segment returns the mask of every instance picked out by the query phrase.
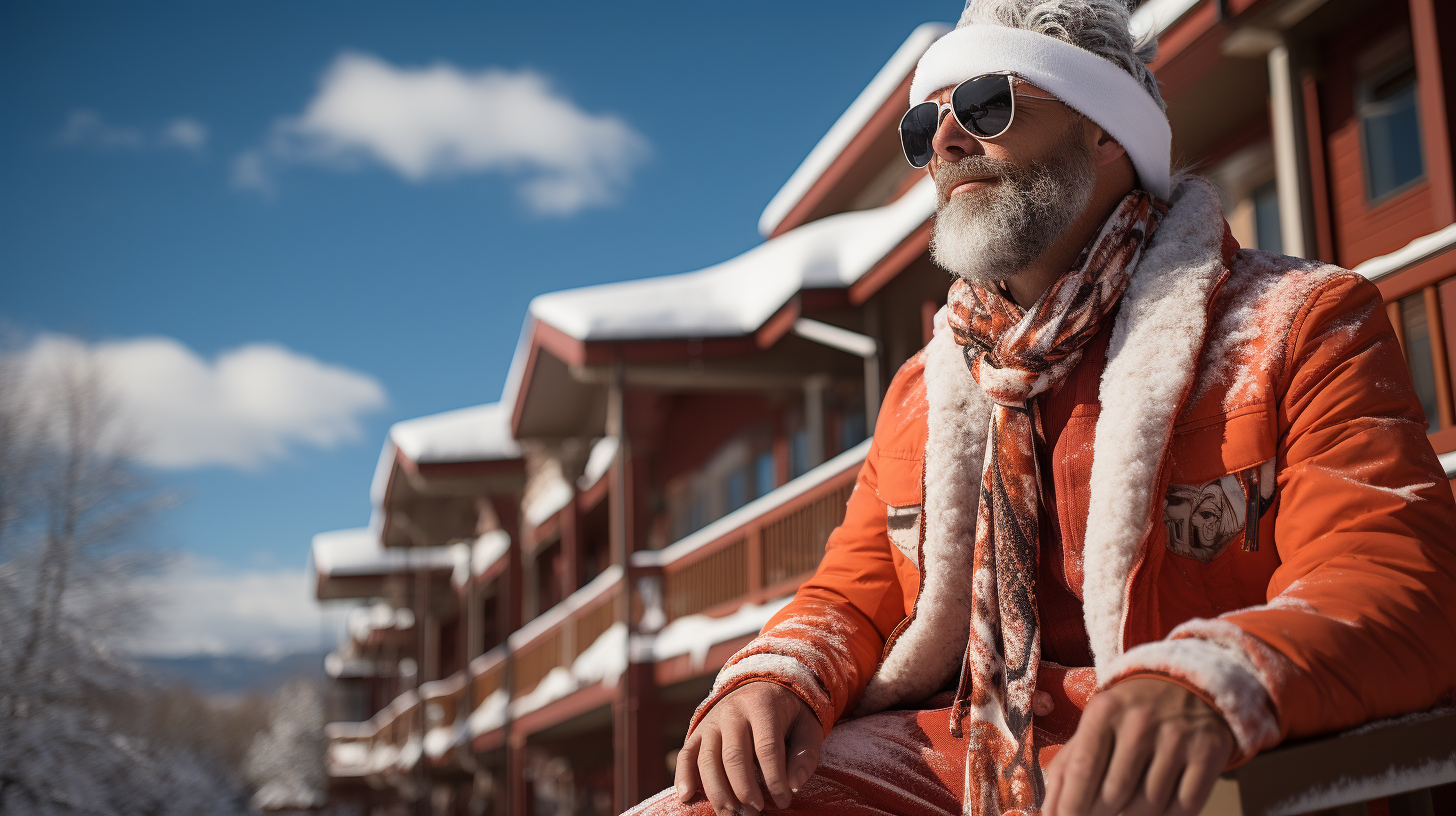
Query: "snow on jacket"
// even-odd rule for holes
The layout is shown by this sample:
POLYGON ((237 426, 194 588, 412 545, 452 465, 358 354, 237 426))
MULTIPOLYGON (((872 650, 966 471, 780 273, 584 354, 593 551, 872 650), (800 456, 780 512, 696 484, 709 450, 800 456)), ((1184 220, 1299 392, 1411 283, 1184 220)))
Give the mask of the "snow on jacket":
MULTIPOLYGON (((1238 247, 1226 230, 1216 192, 1205 180, 1185 179, 1174 192, 1170 209, 1117 310, 1095 410, 1071 417, 1066 433, 1082 432, 1091 443, 1058 462, 1083 489, 1056 501, 1069 579, 1078 585, 1095 667, 1065 669, 1044 661, 1037 687, 1053 695, 1056 712, 1039 725, 1064 742, 1092 693, 1131 677, 1158 676, 1181 683, 1220 710, 1238 740, 1238 762, 1288 738, 1331 732, 1378 718, 1425 709, 1452 696, 1456 673, 1456 502, 1426 435, 1426 422, 1377 289, 1355 273, 1327 265, 1238 247)), ((693 728, 720 697, 747 682, 764 679, 790 688, 812 708, 827 732, 841 717, 914 706, 955 681, 968 637, 970 560, 989 407, 948 330, 940 325, 930 345, 901 369, 889 389, 842 525, 831 535, 819 569, 752 642, 728 662, 693 719, 693 728)))

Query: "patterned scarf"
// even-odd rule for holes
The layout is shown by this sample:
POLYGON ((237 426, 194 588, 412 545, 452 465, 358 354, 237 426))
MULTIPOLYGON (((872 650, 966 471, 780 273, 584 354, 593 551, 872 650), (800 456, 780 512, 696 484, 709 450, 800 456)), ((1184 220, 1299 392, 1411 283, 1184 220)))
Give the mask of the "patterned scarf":
POLYGON ((1039 668, 1040 644, 1035 586, 1038 564, 1041 482, 1035 445, 1041 434, 1041 420, 1034 396, 1057 387, 1081 359, 1084 344, 1097 334, 1123 294, 1141 253, 1167 207, 1137 189, 1125 197, 1072 267, 1027 312, 999 293, 957 279, 949 293, 949 322, 973 376, 993 403, 986 448, 973 553, 972 617, 966 657, 952 713, 952 733, 969 737, 964 812, 985 816, 1040 812, 1045 786, 1033 747, 1031 705, 1039 668))

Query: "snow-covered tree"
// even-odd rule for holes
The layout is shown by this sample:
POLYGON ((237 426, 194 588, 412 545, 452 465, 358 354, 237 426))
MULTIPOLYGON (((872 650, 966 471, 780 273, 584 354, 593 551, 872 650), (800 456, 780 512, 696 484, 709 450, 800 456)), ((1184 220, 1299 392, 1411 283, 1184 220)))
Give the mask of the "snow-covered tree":
POLYGON ((147 705, 149 691, 128 659, 108 645, 139 618, 141 606, 131 592, 132 579, 148 560, 121 547, 138 522, 156 506, 156 497, 144 490, 128 460, 122 434, 98 370, 84 359, 40 375, 18 369, 15 357, 0 356, 0 813, 48 814, 224 814, 240 812, 240 785, 209 758, 157 738, 135 712, 147 705))
POLYGON ((315 682, 296 680, 282 686, 273 698, 267 727, 256 736, 247 756, 246 771, 249 780, 258 787, 252 798, 253 807, 260 810, 305 810, 320 807, 326 802, 324 755, 326 744, 324 732, 324 713, 320 690, 315 682))

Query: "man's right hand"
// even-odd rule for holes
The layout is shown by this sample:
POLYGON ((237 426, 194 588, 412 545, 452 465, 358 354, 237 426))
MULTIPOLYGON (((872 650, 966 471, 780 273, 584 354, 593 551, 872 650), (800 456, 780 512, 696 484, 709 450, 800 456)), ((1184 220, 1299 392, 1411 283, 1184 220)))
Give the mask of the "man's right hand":
POLYGON ((777 808, 788 808, 793 794, 801 788, 818 765, 824 730, 811 709, 796 694, 777 684, 765 681, 751 682, 725 695, 705 716, 679 752, 676 764, 675 790, 680 800, 685 804, 701 789, 718 814, 746 813, 752 816, 764 808, 764 793, 756 778, 759 771, 777 808))

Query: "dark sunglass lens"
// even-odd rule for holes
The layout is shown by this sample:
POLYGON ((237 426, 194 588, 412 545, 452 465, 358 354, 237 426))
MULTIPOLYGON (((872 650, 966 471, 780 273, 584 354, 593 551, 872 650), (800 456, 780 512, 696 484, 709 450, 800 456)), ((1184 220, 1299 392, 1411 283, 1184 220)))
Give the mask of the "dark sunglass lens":
POLYGON ((924 102, 912 107, 901 120, 900 131, 905 156, 912 166, 919 168, 927 165, 934 154, 932 144, 939 122, 939 106, 933 102, 924 102))
POLYGON ((952 111, 958 121, 968 132, 983 138, 990 138, 1000 135, 1009 127, 1012 114, 1012 93, 1010 76, 980 76, 964 82, 953 91, 951 99, 952 111))

